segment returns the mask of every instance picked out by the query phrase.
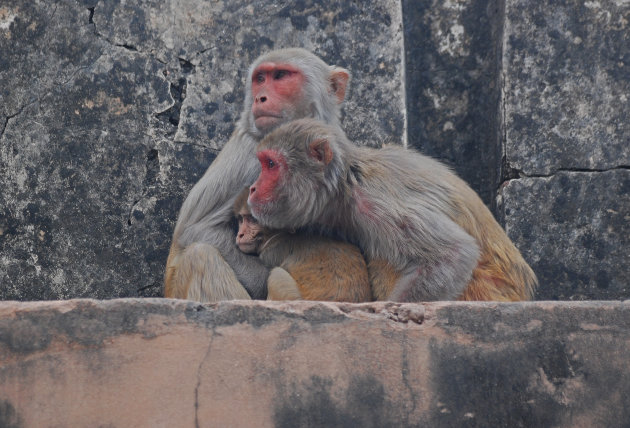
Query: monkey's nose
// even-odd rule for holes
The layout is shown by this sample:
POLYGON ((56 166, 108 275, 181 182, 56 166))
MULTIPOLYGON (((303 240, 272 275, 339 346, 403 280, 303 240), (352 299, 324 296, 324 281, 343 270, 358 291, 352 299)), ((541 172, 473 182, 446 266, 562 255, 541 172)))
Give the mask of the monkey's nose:
POLYGON ((252 186, 251 185, 249 194, 252 195, 256 192, 256 190, 255 186, 252 186))

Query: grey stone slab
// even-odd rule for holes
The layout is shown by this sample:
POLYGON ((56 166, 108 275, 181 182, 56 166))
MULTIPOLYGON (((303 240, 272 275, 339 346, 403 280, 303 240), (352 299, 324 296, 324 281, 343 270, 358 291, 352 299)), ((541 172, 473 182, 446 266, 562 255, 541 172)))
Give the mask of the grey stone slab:
POLYGON ((0 90, 0 132, 7 117, 12 117, 20 113, 26 106, 35 102, 54 87, 66 85, 81 68, 92 63, 103 54, 104 44, 95 44, 91 38, 92 29, 88 22, 90 12, 85 8, 70 8, 62 1, 33 1, 5 0, 0 7, 0 76, 2 83, 0 90))
POLYGON ((580 1, 534 2, 526 0, 508 0, 506 4, 505 45, 503 58, 506 145, 505 153, 509 167, 528 175, 548 174, 561 169, 607 169, 630 164, 630 43, 630 4, 626 1, 580 1))
POLYGON ((540 300, 549 299, 575 300, 594 299, 630 299, 630 289, 628 281, 630 277, 630 170, 620 169, 606 172, 561 172, 549 178, 526 178, 509 181, 502 189, 500 196, 500 209, 508 235, 513 239, 538 276, 540 283, 536 298, 540 300))
POLYGON ((242 109, 243 90, 248 66, 257 56, 271 49, 290 47, 303 47, 316 53, 327 62, 348 68, 353 75, 345 108, 344 126, 350 137, 364 144, 379 145, 385 142, 401 143, 404 135, 404 118, 402 21, 399 3, 392 0, 352 3, 337 0, 317 1, 257 1, 204 2, 196 0, 147 1, 127 2, 116 0, 96 5, 94 15, 97 31, 111 42, 154 54, 167 64, 181 58, 188 70, 185 78, 186 92, 175 141, 201 143, 213 148, 221 148, 233 130, 233 123, 242 109))
POLYGON ((476 0, 447 2, 434 0, 402 1, 405 34, 407 107, 408 111, 408 137, 409 145, 445 162, 456 170, 480 195, 486 204, 494 204, 501 163, 500 142, 500 98, 501 94, 499 60, 502 45, 503 3, 499 1, 488 1, 476 0))
MULTIPOLYGON (((167 177, 160 167, 160 156, 167 158, 171 152, 183 152, 180 163, 192 156, 161 141, 151 125, 158 122, 154 115, 174 104, 160 62, 126 48, 114 46, 95 35, 88 8, 74 2, 17 2, 2 3, 6 25, 0 26, 0 57, 10 59, 0 67, 0 80, 10 82, 2 88, 9 111, 0 134, 0 234, 0 296, 4 299, 49 299, 81 296, 104 297, 137 295, 149 286, 158 292, 172 224, 169 218, 178 208, 181 195, 176 163, 167 177)), ((205 161, 191 164, 202 170, 210 161, 207 154, 205 161)), ((186 171, 187 182, 195 179, 186 171)))
POLYGON ((363 144, 400 143, 404 137, 403 55, 400 5, 392 0, 364 3, 337 1, 315 2, 210 2, 197 0, 143 1, 4 0, 0 5, 0 196, 0 299, 53 299, 75 297, 157 296, 161 294, 163 272, 175 220, 184 197, 230 136, 241 109, 247 64, 261 53, 274 48, 298 45, 314 51, 327 61, 349 68, 353 74, 343 123, 352 138, 363 144))
POLYGON ((125 299, 108 301, 80 300, 30 303, 0 302, 0 421, 3 426, 187 426, 325 427, 346 426, 377 427, 625 427, 630 416, 630 371, 626 360, 630 349, 630 302, 540 302, 520 303, 340 304, 316 302, 226 302, 209 305, 162 299, 125 299))

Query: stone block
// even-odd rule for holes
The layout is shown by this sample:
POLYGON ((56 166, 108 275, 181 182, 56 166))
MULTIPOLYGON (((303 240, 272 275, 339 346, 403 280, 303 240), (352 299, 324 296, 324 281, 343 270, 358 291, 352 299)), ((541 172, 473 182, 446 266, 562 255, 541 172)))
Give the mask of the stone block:
POLYGON ((536 294, 537 299, 581 300, 588 299, 621 299, 630 297, 629 279, 630 275, 629 250, 630 224, 630 170, 619 169, 605 172, 559 172, 548 178, 525 178, 508 181, 501 191, 499 207, 508 235, 515 241, 539 277, 540 286, 536 294))
POLYGON ((385 141, 401 143, 404 132, 404 119, 402 21, 400 7, 394 0, 381 0, 364 4, 331 0, 320 2, 307 1, 238 1, 209 3, 196 0, 172 0, 164 2, 114 0, 96 6, 93 19, 98 33, 114 43, 152 54, 162 62, 172 64, 173 69, 182 68, 186 93, 175 138, 177 142, 202 142, 213 148, 221 148, 233 129, 233 123, 240 113, 247 67, 258 55, 272 49, 287 47, 303 47, 316 53, 327 62, 349 68, 353 77, 345 113, 344 127, 351 137, 365 144, 379 145, 385 141))
POLYGON ((459 426, 510 427, 623 427, 630 416, 630 372, 626 361, 630 348, 630 302, 454 303, 408 304, 379 303, 358 305, 308 302, 231 302, 209 305, 158 299, 102 301, 84 300, 30 303, 0 302, 0 425, 22 427, 51 426, 133 426, 330 427, 341 426, 381 427, 452 427, 459 426))
POLYGON ((405 37, 406 67, 406 84, 408 119, 408 137, 409 145, 448 164, 479 193, 486 204, 493 205, 499 178, 500 156, 500 127, 501 123, 500 106, 501 95, 500 76, 500 58, 502 43, 503 3, 499 1, 468 0, 464 1, 448 1, 424 0, 402 2, 405 37))
POLYGON ((630 164, 630 101, 630 6, 628 2, 609 1, 581 2, 577 1, 541 2, 510 0, 506 2, 503 62, 502 66, 504 79, 505 177, 512 178, 500 192, 504 208, 505 227, 531 263, 541 283, 537 299, 622 299, 630 297, 627 285, 630 223, 630 204, 627 168, 630 164))
POLYGON ((208 2, 196 0, 141 1, 37 1, 5 0, 0 4, 0 169, 0 298, 25 300, 91 297, 160 296, 164 267, 178 210, 186 194, 229 138, 242 107, 244 78, 250 61, 269 49, 293 46, 307 47, 328 61, 350 69, 353 75, 343 123, 351 138, 362 144, 400 143, 404 137, 404 119, 402 21, 398 2, 387 0, 359 4, 340 1, 256 2, 208 2))
POLYGON ((623 1, 597 1, 587 2, 568 0, 558 2, 517 0, 510 0, 506 2, 505 47, 503 59, 506 142, 505 155, 509 167, 525 175, 548 175, 558 170, 601 170, 630 165, 630 20, 630 3, 623 1))

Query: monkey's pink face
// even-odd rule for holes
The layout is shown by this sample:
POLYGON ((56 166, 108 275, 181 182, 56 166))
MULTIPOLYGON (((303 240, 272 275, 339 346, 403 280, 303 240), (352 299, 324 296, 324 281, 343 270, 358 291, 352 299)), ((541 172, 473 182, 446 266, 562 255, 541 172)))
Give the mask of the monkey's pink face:
POLYGON ((245 212, 241 212, 238 216, 238 226, 239 226, 236 239, 236 244, 242 252, 249 254, 258 253, 263 237, 261 233, 262 232, 262 228, 256 220, 249 214, 245 212))
POLYGON ((286 160, 282 154, 274 150, 269 149, 258 152, 257 156, 261 165, 261 172, 257 180, 250 188, 250 192, 248 202, 254 216, 260 220, 264 224, 269 224, 267 216, 272 215, 278 203, 281 183, 288 171, 286 160))
POLYGON ((290 119, 290 115, 295 111, 302 102, 303 94, 303 87, 305 79, 303 72, 298 68, 290 64, 267 62, 263 62, 252 72, 252 95, 253 99, 252 112, 256 127, 263 132, 267 132, 276 126, 290 119))

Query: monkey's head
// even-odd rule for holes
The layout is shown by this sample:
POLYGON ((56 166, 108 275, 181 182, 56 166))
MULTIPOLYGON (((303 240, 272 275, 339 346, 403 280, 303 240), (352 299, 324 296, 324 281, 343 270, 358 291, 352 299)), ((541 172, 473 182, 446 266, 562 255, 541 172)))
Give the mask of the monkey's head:
POLYGON ((233 206, 233 211, 238 223, 238 229, 236 239, 236 244, 243 253, 250 254, 259 254, 263 243, 266 239, 267 230, 263 228, 253 216, 247 204, 249 189, 245 188, 237 197, 233 206))
POLYGON ((278 229, 297 228, 317 223, 322 216, 328 204, 339 192, 339 187, 345 174, 344 145, 348 144, 344 133, 338 126, 328 125, 312 119, 300 119, 281 126, 265 137, 259 144, 257 153, 262 169, 257 181, 251 186, 248 202, 253 214, 264 226, 278 229))
POLYGON ((246 87, 245 109, 241 118, 246 129, 257 138, 261 138, 279 125, 298 118, 313 117, 328 123, 337 123, 340 111, 339 105, 344 100, 348 81, 350 76, 347 70, 334 66, 330 66, 309 51, 297 48, 272 51, 256 59, 249 69, 246 87))

